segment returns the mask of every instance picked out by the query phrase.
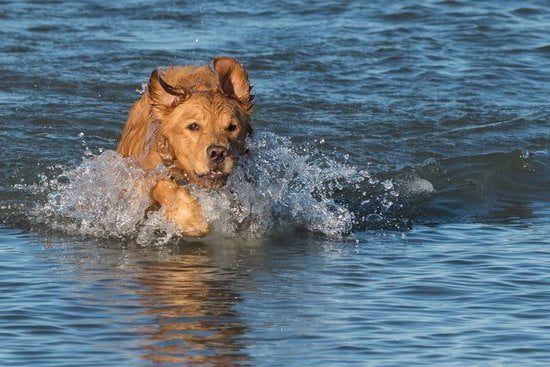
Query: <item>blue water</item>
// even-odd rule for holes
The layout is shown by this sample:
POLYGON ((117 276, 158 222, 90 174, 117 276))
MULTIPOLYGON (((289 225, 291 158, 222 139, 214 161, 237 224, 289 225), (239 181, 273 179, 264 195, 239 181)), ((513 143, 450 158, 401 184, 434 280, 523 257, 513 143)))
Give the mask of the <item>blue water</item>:
POLYGON ((428 1, 282 2, 92 1, 1 1, 0 10, 0 365, 13 366, 312 366, 508 365, 545 366, 550 364, 550 80, 550 5, 545 1, 503 2, 428 1), (207 64, 216 55, 232 55, 245 64, 257 96, 251 157, 243 161, 229 187, 236 194, 197 192, 214 224, 215 233, 202 240, 182 238, 169 231, 160 217, 143 222, 140 199, 122 193, 140 173, 113 154, 129 109, 152 69, 162 65, 207 64), (252 177, 251 185, 238 180, 244 175, 252 177))

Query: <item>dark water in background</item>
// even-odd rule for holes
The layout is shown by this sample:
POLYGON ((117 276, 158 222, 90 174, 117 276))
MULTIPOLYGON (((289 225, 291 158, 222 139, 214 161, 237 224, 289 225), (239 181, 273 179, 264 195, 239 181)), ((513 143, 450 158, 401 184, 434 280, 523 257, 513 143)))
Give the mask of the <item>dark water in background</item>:
MULTIPOLYGON (((421 1, 391 2, 297 2, 77 1, 0 1, 0 220, 4 223, 0 235, 0 362, 4 365, 108 365, 325 365, 548 365, 550 361, 550 150, 550 5, 543 1, 505 2, 421 1), (138 87, 158 65, 207 63, 214 55, 235 55, 246 65, 257 95, 255 126, 260 141, 282 147, 278 155, 288 161, 296 176, 283 195, 265 203, 282 217, 253 240, 215 236, 200 242, 170 239, 160 246, 150 231, 145 242, 117 238, 116 228, 127 228, 92 211, 67 222, 46 216, 59 209, 66 215, 76 206, 49 206, 50 211, 30 212, 48 203, 46 195, 60 191, 46 182, 82 164, 82 157, 92 155, 80 169, 91 172, 107 160, 98 150, 114 148, 138 87), (304 173, 304 167, 317 175, 337 176, 334 190, 304 173), (322 235, 332 222, 343 224, 338 236, 322 235), (85 231, 84 219, 103 224, 85 231), (305 192, 309 181, 318 192, 305 192), (338 215, 345 208, 353 218, 338 215)), ((253 192, 279 188, 278 166, 258 176, 265 179, 253 192)), ((112 182, 98 180, 80 198, 73 190, 74 202, 91 201, 112 182)))

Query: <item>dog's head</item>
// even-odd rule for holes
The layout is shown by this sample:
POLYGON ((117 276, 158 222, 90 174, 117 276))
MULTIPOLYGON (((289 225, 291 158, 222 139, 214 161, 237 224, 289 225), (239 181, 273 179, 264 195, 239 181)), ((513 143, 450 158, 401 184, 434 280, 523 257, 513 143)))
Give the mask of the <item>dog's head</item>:
POLYGON ((159 132, 166 139, 173 157, 185 172, 190 182, 204 187, 216 189, 224 185, 227 178, 233 171, 239 156, 246 152, 245 142, 246 138, 251 132, 250 117, 253 104, 253 97, 245 68, 235 58, 219 57, 213 60, 213 67, 204 66, 200 67, 171 67, 165 70, 156 70, 150 75, 149 94, 151 100, 153 117, 159 124, 159 132))

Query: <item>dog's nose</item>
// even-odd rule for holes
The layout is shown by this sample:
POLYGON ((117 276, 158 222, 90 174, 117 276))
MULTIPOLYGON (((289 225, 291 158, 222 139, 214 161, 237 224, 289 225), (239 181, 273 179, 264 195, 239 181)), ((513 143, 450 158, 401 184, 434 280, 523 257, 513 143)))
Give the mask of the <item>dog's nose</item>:
POLYGON ((225 147, 218 145, 212 145, 207 148, 207 152, 206 152, 209 159, 214 162, 220 162, 226 158, 227 154, 227 150, 225 147))

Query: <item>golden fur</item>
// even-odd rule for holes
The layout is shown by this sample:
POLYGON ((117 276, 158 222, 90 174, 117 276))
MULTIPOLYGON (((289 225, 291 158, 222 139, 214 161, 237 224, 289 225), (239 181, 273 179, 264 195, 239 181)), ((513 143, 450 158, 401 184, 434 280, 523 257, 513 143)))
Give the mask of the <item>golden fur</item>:
POLYGON ((220 188, 234 169, 239 156, 246 152, 245 140, 251 131, 250 120, 253 104, 253 97, 245 68, 235 59, 227 57, 218 57, 213 60, 213 66, 175 66, 162 70, 153 71, 149 83, 148 91, 131 108, 117 151, 123 156, 137 158, 144 169, 150 171, 161 163, 169 168, 172 178, 160 179, 154 184, 150 194, 155 204, 165 207, 168 219, 177 225, 185 236, 202 236, 210 231, 198 202, 180 182, 184 181, 211 189, 220 188))

